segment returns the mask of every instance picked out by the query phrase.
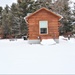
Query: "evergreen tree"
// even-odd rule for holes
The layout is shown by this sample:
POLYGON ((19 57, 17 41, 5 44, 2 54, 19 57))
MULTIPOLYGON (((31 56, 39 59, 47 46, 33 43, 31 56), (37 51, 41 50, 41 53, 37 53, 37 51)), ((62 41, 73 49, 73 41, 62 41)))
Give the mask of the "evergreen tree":
POLYGON ((17 4, 15 3, 13 3, 11 7, 11 17, 12 15, 11 22, 12 20, 11 29, 11 34, 13 34, 16 38, 17 35, 21 35, 20 32, 20 22, 19 13, 19 9, 17 4))
POLYGON ((75 33, 75 2, 74 5, 72 15, 72 21, 73 33, 75 33))
POLYGON ((66 34, 66 32, 71 32, 73 28, 72 27, 71 22, 72 24, 71 13, 69 5, 68 0, 66 0, 65 5, 64 3, 63 15, 64 13, 62 21, 63 26, 63 30, 66 34))
POLYGON ((0 8, 0 26, 2 26, 2 12, 3 8, 1 6, 0 8))
POLYGON ((2 13, 3 9, 4 8, 0 7, 0 34, 2 34, 2 13))
POLYGON ((72 14, 73 22, 75 22, 75 2, 74 4, 73 15, 72 14))
POLYGON ((33 6, 34 10, 34 11, 39 9, 43 7, 45 7, 49 9, 53 9, 51 8, 52 6, 52 0, 37 0, 34 4, 33 6))
POLYGON ((6 36, 10 34, 10 21, 9 16, 10 12, 9 7, 7 4, 6 6, 2 13, 2 24, 4 36, 6 39, 6 36))
POLYGON ((54 11, 62 15, 63 17, 62 21, 61 19, 62 26, 60 28, 60 33, 64 33, 71 32, 72 31, 72 27, 71 23, 72 23, 71 15, 71 11, 69 5, 69 0, 57 0, 54 6, 55 6, 54 11), (56 9, 56 7, 57 7, 57 8, 56 9))
POLYGON ((18 1, 19 9, 20 9, 20 13, 22 13, 21 16, 24 17, 29 13, 33 10, 32 9, 30 11, 30 7, 31 8, 33 3, 34 3, 34 0, 20 0, 21 2, 18 1))
POLYGON ((20 24, 21 34, 23 35, 27 35, 27 32, 28 28, 26 23, 24 19, 25 15, 26 17, 28 13, 32 13, 33 12, 33 8, 34 0, 18 0, 18 1, 19 14, 18 15, 20 19, 20 24))

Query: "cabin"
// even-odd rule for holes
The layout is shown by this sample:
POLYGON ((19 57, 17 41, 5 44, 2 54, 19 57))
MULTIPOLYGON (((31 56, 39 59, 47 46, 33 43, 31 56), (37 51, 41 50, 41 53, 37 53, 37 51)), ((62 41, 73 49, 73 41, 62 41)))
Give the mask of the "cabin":
POLYGON ((25 16, 25 20, 28 26, 28 37, 29 43, 41 43, 39 42, 43 39, 51 39, 58 40, 59 38, 59 31, 60 21, 62 18, 63 17, 59 15, 50 10, 48 10, 48 9, 44 7, 40 9, 31 14, 26 17, 25 16))

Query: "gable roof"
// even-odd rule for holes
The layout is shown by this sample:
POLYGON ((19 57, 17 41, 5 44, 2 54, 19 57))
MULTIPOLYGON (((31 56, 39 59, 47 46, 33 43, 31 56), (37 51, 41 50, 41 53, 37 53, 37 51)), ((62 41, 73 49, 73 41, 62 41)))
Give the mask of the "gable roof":
POLYGON ((42 8, 36 11, 28 16, 26 16, 26 20, 27 19, 31 17, 35 14, 41 11, 42 10, 44 10, 51 13, 56 16, 60 18, 59 19, 63 18, 61 15, 57 14, 56 13, 52 11, 47 9, 48 8, 43 7, 42 8))

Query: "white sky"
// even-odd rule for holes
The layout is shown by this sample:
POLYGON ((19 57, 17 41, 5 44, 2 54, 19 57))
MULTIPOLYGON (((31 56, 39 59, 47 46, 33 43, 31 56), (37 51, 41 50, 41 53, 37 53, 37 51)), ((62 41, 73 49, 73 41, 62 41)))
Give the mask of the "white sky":
POLYGON ((75 0, 70 0, 74 2, 75 2, 75 0))
MULTIPOLYGON (((5 7, 7 3, 10 7, 12 3, 14 3, 12 2, 17 3, 17 0, 0 0, 0 6, 5 7)), ((75 0, 70 0, 74 2, 75 2, 75 0)))
POLYGON ((6 5, 6 4, 10 6, 13 4, 11 3, 17 3, 17 0, 0 0, 0 6, 5 7, 6 5))

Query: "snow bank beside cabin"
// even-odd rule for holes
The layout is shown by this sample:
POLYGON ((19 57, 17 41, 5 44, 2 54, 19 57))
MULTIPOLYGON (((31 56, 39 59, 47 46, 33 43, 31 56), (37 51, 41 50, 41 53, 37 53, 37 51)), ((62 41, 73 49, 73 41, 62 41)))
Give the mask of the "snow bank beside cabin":
POLYGON ((52 45, 57 43, 52 39, 45 39, 47 40, 43 39, 41 42, 42 45, 52 45))
POLYGON ((75 39, 74 38, 70 38, 72 39, 68 40, 69 43, 75 43, 75 39))

